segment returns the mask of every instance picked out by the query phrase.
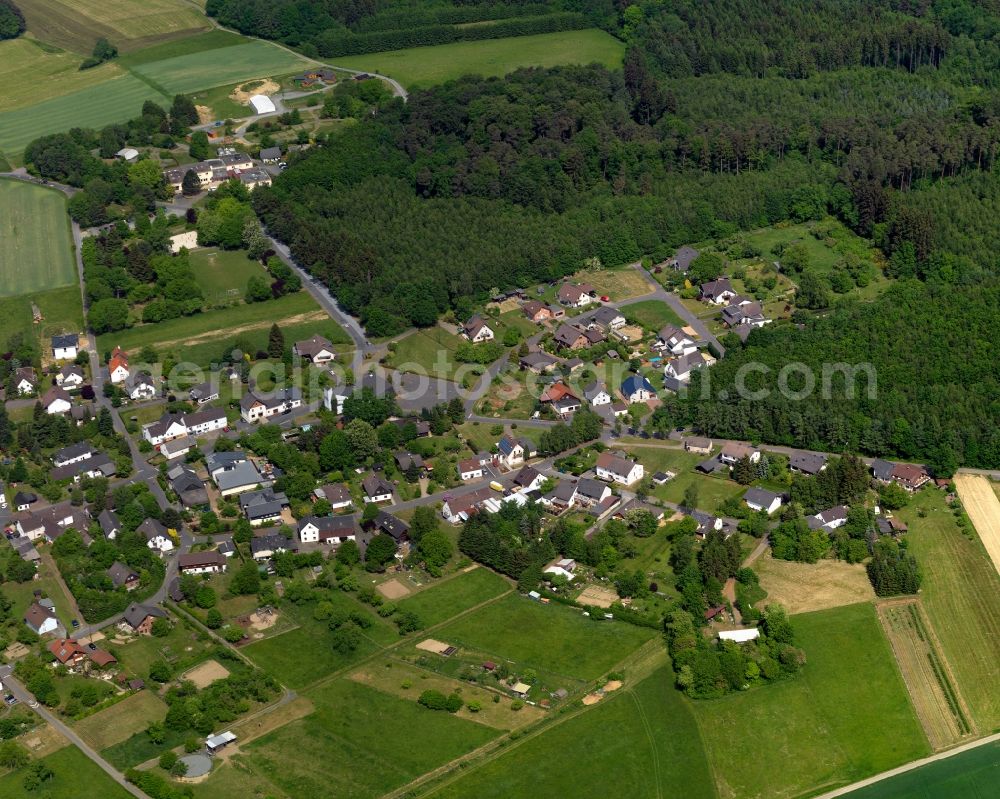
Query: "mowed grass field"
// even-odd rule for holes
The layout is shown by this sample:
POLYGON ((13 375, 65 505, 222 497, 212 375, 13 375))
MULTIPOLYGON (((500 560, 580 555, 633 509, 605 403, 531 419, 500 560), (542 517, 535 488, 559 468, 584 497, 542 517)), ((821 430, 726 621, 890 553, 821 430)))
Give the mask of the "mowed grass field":
POLYGON ((43 784, 41 790, 29 791, 23 785, 27 767, 0 776, 0 795, 6 799, 35 799, 43 796, 47 799, 130 799, 131 794, 117 784, 76 747, 69 745, 41 759, 54 772, 54 776, 43 784))
POLYGON ((922 567, 921 603, 939 639, 945 659, 951 664, 960 691, 968 703, 980 731, 984 733, 1000 729, 1000 693, 996 685, 997 665, 1000 661, 1000 578, 975 532, 966 538, 956 524, 952 512, 945 506, 943 494, 938 490, 926 489, 917 494, 908 507, 897 513, 909 525, 908 545, 922 567))
POLYGON ((442 83, 470 73, 487 77, 500 77, 522 67, 550 67, 558 65, 600 63, 612 68, 620 67, 624 54, 624 44, 604 31, 589 29, 499 39, 475 41, 408 49, 335 59, 335 65, 353 69, 378 72, 392 77, 408 88, 420 88, 442 83))
POLYGON ((51 291, 11 297, 0 297, 0 342, 6 343, 12 334, 19 332, 27 334, 35 339, 43 352, 48 338, 52 335, 64 332, 81 332, 83 328, 83 315, 80 292, 77 286, 73 285, 51 291), (33 324, 31 306, 32 301, 39 306, 45 321, 38 325, 33 324))
POLYGON ((501 732, 480 724, 457 718, 448 713, 424 709, 413 699, 401 699, 344 678, 307 693, 317 711, 253 741, 203 783, 194 787, 196 799, 225 799, 236 797, 272 795, 316 799, 364 799, 380 796, 445 763, 492 740, 501 732), (253 775, 254 793, 238 791, 246 782, 240 773, 253 775))
POLYGON ((488 569, 480 567, 433 585, 395 603, 402 609, 416 613, 425 627, 433 626, 483 602, 511 590, 510 584, 504 579, 488 569))
POLYGON ((923 766, 852 792, 846 795, 850 799, 954 799, 965 798, 986 799, 997 796, 1000 783, 1000 742, 993 742, 923 766))
POLYGON ((152 100, 162 105, 169 105, 169 99, 133 75, 127 74, 114 77, 99 84, 15 110, 0 112, 0 150, 9 158, 19 159, 24 148, 33 140, 44 135, 66 131, 73 127, 100 128, 111 123, 125 121, 140 114, 143 102, 152 100))
POLYGON ((744 799, 781 799, 806 795, 850 783, 929 754, 929 746, 917 720, 897 666, 872 604, 865 603, 792 617, 799 647, 806 652, 807 664, 796 678, 716 700, 694 702, 692 706, 704 739, 720 796, 744 799))
POLYGON ((38 103, 42 100, 67 94, 102 82, 123 73, 120 67, 111 62, 85 71, 78 70, 82 58, 76 54, 52 48, 44 48, 31 39, 19 38, 0 42, 0 100, 3 108, 8 110, 38 103))
POLYGON ((646 329, 656 332, 668 324, 682 327, 686 324, 673 310, 667 303, 660 300, 647 300, 623 306, 620 310, 627 319, 634 319, 646 329))
POLYGON ((19 5, 25 15, 29 31, 37 38, 83 54, 89 54, 96 40, 102 36, 115 44, 123 53, 163 39, 209 28, 212 24, 194 5, 184 0, 143 0, 139 3, 129 0, 22 0, 19 5))
POLYGON ((245 43, 218 49, 192 53, 134 66, 134 71, 163 89, 169 94, 189 93, 215 86, 230 84, 239 81, 280 75, 303 68, 306 64, 304 60, 277 46, 260 41, 249 41, 245 43))
POLYGON ((673 678, 669 668, 661 668, 634 687, 609 696, 597 705, 535 737, 514 744, 500 756, 468 772, 429 795, 435 799, 536 799, 543 796, 583 799, 682 797, 686 799, 712 799, 716 794, 695 719, 690 704, 672 686, 673 678))
POLYGON ((209 303, 222 302, 233 298, 227 293, 235 290, 240 299, 245 292, 248 280, 253 276, 264 276, 267 274, 258 261, 247 259, 245 251, 227 251, 214 248, 200 248, 190 252, 189 261, 194 271, 196 280, 201 287, 209 303))
POLYGON ((99 751, 122 742, 135 734, 143 731, 153 722, 160 722, 165 718, 168 707, 154 692, 143 690, 125 699, 106 709, 85 718, 74 725, 75 730, 86 742, 99 751))
POLYGON ((16 296, 76 284, 77 274, 65 197, 61 192, 15 180, 0 180, 0 257, 0 296, 16 296))
POLYGON ((482 608, 436 631, 433 637, 450 644, 480 651, 515 661, 520 669, 531 667, 578 680, 596 680, 657 633, 653 630, 616 622, 595 621, 562 605, 544 605, 513 594, 482 608))

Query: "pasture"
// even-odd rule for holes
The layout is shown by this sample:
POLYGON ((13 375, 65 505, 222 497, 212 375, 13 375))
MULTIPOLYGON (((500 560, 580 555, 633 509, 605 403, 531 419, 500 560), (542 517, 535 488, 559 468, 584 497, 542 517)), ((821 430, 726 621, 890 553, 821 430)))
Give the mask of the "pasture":
POLYGON ((283 74, 303 68, 306 62, 287 51, 262 41, 256 40, 215 50, 202 51, 133 66, 135 72, 172 95, 178 93, 189 93, 216 86, 231 84, 240 81, 283 74))
MULTIPOLYGON (((438 711, 427 710, 412 700, 401 699, 350 680, 337 680, 309 693, 317 712, 263 736, 245 747, 246 754, 235 755, 233 765, 262 778, 257 787, 271 783, 287 796, 321 799, 365 799, 383 794, 495 738, 500 731, 438 711)), ((217 796, 212 789, 215 774, 204 784, 205 796, 217 796)))
POLYGON ((143 103, 148 99, 163 105, 169 105, 169 100, 146 83, 130 74, 110 78, 99 84, 57 97, 44 100, 29 107, 0 112, 0 149, 9 157, 19 158, 26 145, 40 136, 67 131, 72 127, 99 128, 112 123, 125 121, 140 114, 143 103))
POLYGON ((671 686, 673 678, 669 668, 661 668, 633 687, 617 692, 593 707, 533 737, 511 744, 498 756, 462 772, 428 796, 434 799, 457 799, 473 796, 483 799, 534 799, 540 796, 570 796, 579 799, 684 797, 688 799, 713 799, 716 795, 695 719, 689 702, 671 686))
POLYGON ((963 534, 940 492, 929 489, 919 492, 898 515, 909 525, 908 543, 922 569, 921 603, 939 640, 944 657, 951 664, 960 692, 970 707, 974 721, 982 731, 1000 728, 1000 694, 995 687, 996 665, 1000 660, 1000 579, 980 540, 973 533, 963 534))
POLYGON ((71 93, 123 74, 121 68, 113 63, 107 63, 85 71, 78 70, 81 60, 80 55, 44 46, 33 40, 20 38, 0 42, 0 100, 4 109, 9 110, 35 104, 43 100, 71 93))
POLYGON ((694 702, 692 706, 706 746, 720 796, 747 799, 788 799, 847 784, 928 754, 929 748, 915 715, 894 658, 870 602, 792 617, 799 647, 806 651, 807 663, 795 678, 719 699, 694 702))
POLYGON ((767 601, 782 605, 791 614, 808 612, 873 600, 874 594, 864 566, 860 564, 849 564, 841 560, 824 559, 814 564, 803 563, 774 559, 768 551, 755 562, 753 568, 758 572, 761 586, 768 592, 767 601))
POLYGON ((99 751, 122 742, 137 733, 144 731, 150 723, 162 721, 166 715, 167 705, 151 691, 143 690, 95 714, 88 716, 74 725, 74 729, 90 746, 99 751))
POLYGON ((7 799, 26 799, 30 797, 43 796, 47 799, 130 799, 131 795, 114 781, 74 746, 67 746, 40 759, 55 773, 53 777, 45 782, 42 791, 28 791, 23 784, 27 767, 6 774, 0 778, 0 795, 7 799))
POLYGON ((878 614, 897 660, 918 716, 932 747, 936 751, 950 746, 972 732, 965 706, 957 693, 947 665, 942 658, 918 601, 881 602, 877 607, 878 614))
POLYGON ((657 332, 666 325, 674 325, 682 328, 686 324, 673 310, 666 302, 659 300, 646 300, 626 305, 620 309, 623 314, 627 319, 634 320, 646 329, 657 332))
POLYGON ((0 296, 16 296, 53 289, 77 283, 77 274, 65 197, 61 192, 13 180, 0 180, 0 239, 5 244, 0 250, 0 296))
POLYGON ((922 766, 846 794, 847 799, 911 799, 916 796, 922 799, 954 799, 958 797, 990 797, 996 795, 996 788, 1000 779, 1000 741, 995 741, 922 766))
POLYGON ((446 620, 481 603, 505 593, 511 589, 506 580, 488 569, 479 567, 434 584, 398 602, 399 609, 415 612, 425 627, 433 626, 446 620))
POLYGON ((448 643, 515 661, 520 669, 533 668, 584 681, 597 679, 655 635, 656 631, 619 622, 596 621, 581 615, 580 611, 557 605, 544 605, 517 595, 511 595, 484 607, 435 631, 435 637, 448 643))
POLYGON ((183 0, 142 0, 141 4, 130 0, 23 0, 19 4, 25 16, 29 31, 40 40, 52 43, 81 54, 89 54, 96 40, 102 36, 111 41, 124 53, 168 38, 177 37, 210 27, 210 22, 194 5, 183 0))
POLYGON ((612 68, 621 67, 625 45, 604 31, 589 29, 508 38, 454 43, 340 58, 334 60, 335 65, 351 69, 378 72, 392 77, 410 89, 427 87, 470 74, 477 74, 486 77, 500 77, 523 67, 550 67, 562 65, 600 63, 612 68))

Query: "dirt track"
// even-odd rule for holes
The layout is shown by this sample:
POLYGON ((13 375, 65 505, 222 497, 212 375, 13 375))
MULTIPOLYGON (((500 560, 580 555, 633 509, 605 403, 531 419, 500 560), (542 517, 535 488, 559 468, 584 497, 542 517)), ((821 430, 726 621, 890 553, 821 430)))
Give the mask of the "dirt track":
POLYGON ((957 474, 953 479, 963 506, 971 519, 996 569, 1000 574, 1000 500, 987 479, 979 475, 957 474))

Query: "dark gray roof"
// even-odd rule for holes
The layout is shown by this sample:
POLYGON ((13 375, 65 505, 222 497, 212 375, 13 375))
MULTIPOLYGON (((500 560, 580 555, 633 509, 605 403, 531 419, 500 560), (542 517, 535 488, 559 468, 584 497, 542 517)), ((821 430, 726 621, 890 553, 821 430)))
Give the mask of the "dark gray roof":
POLYGON ((780 498, 780 495, 765 489, 755 487, 751 487, 745 492, 744 499, 747 503, 751 503, 765 507, 769 506, 774 500, 780 498))
POLYGON ((284 536, 279 534, 270 534, 251 539, 251 552, 255 554, 268 551, 272 552, 283 551, 289 551, 293 549, 293 542, 284 536))
POLYGON ((53 336, 51 340, 52 346, 54 348, 78 347, 79 337, 77 334, 63 334, 53 336))
POLYGON ((125 622, 134 629, 139 627, 148 616, 159 617, 165 618, 166 614, 164 610, 154 605, 142 605, 138 603, 133 603, 123 612, 123 618, 125 622))
POLYGON ((123 563, 116 561, 107 569, 107 573, 111 580, 113 585, 117 588, 126 584, 129 580, 138 579, 138 573, 123 563))
POLYGON ((895 468, 896 464, 887 460, 875 459, 872 464, 872 471, 875 478, 881 480, 887 481, 891 479, 895 468))
POLYGON ((807 474, 816 474, 820 472, 826 463, 827 459, 826 456, 819 453, 798 451, 794 453, 790 456, 790 466, 795 469, 807 474))
POLYGON ((393 515, 381 510, 375 520, 375 527, 380 531, 388 534, 395 539, 397 543, 408 536, 409 527, 404 521, 393 515))
POLYGON ((89 454, 93 455, 95 451, 92 445, 87 441, 82 441, 63 448, 54 453, 52 457, 54 462, 57 466, 68 461, 89 454))
POLYGON ((577 485, 577 493, 587 498, 596 500, 601 498, 607 488, 606 484, 595 479, 587 478, 581 478, 577 485))
POLYGON ((106 536, 120 529, 120 522, 113 510, 105 509, 98 516, 98 522, 106 536))

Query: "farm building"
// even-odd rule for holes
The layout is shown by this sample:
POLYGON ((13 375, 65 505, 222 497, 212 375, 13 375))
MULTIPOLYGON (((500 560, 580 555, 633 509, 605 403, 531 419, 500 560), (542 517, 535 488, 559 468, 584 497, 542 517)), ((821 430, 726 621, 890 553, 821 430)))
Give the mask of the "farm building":
POLYGON ((253 108, 255 113, 259 115, 264 114, 276 113, 276 108, 270 97, 263 95, 255 95, 250 98, 250 104, 253 108))

